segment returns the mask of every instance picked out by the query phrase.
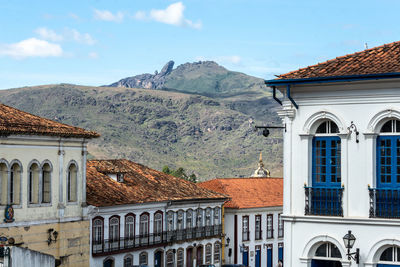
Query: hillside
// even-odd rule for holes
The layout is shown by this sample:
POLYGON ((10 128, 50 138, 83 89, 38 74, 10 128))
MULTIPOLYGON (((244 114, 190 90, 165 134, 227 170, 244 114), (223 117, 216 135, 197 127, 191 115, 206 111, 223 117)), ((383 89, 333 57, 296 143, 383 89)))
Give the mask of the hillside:
POLYGON ((277 117, 271 108, 272 104, 270 98, 262 97, 248 100, 231 98, 211 98, 204 96, 158 90, 104 87, 88 87, 66 84, 59 84, 6 90, 0 91, 1 102, 34 114, 99 132, 103 136, 89 145, 89 153, 96 158, 127 158, 159 170, 165 165, 185 168, 189 173, 194 172, 201 178, 249 176, 256 167, 259 152, 263 150, 266 166, 271 170, 273 175, 281 175, 282 157, 282 139, 279 131, 267 139, 249 129, 248 122, 250 117, 259 116, 266 121, 278 123, 277 117), (254 110, 249 109, 249 104, 254 110))

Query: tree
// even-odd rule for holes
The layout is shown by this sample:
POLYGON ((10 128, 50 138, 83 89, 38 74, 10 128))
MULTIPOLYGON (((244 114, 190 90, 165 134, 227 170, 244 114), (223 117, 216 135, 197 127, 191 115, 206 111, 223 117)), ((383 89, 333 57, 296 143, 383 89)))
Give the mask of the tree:
POLYGON ((162 172, 163 172, 170 175, 187 180, 188 181, 196 183, 197 181, 197 177, 193 172, 192 174, 188 176, 185 172, 184 168, 180 167, 179 168, 175 170, 171 169, 166 165, 165 165, 162 170, 162 172))

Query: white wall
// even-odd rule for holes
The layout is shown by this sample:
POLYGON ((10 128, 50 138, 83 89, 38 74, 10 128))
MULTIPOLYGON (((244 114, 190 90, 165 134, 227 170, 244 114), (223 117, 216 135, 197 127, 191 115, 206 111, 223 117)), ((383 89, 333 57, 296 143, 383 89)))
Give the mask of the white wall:
POLYGON ((225 217, 224 221, 225 225, 225 231, 226 235, 225 240, 229 237, 231 242, 227 248, 225 243, 225 263, 234 263, 234 248, 236 245, 237 253, 237 263, 243 263, 242 254, 240 251, 240 246, 243 245, 249 248, 249 267, 255 267, 255 246, 260 245, 261 247, 261 267, 267 267, 267 244, 272 244, 273 248, 273 267, 278 263, 278 244, 283 242, 283 238, 278 236, 278 214, 282 213, 282 207, 264 207, 266 208, 243 209, 231 209, 225 208, 225 217), (243 216, 249 216, 249 226, 250 236, 249 241, 242 241, 242 222, 243 216), (262 240, 255 240, 255 215, 261 215, 261 220, 262 240), (273 214, 273 238, 267 239, 267 214, 273 214), (234 231, 235 233, 234 225, 235 215, 237 215, 237 245, 234 241, 234 231), (229 248, 232 248, 232 255, 229 259, 229 248))
MULTIPOLYGON (((287 220, 285 224, 285 260, 286 266, 309 266, 308 254, 304 250, 307 242, 311 240, 318 240, 318 236, 324 236, 328 239, 332 238, 338 241, 338 246, 343 246, 342 238, 350 229, 357 238, 356 245, 361 251, 361 262, 359 266, 372 266, 372 257, 370 253, 380 240, 387 239, 393 243, 400 239, 399 233, 393 227, 400 222, 395 219, 369 219, 369 202, 368 185, 374 187, 376 183, 375 142, 380 119, 399 116, 400 112, 400 82, 380 80, 367 82, 355 82, 344 84, 337 83, 328 85, 308 85, 292 87, 292 96, 300 108, 295 110, 287 100, 284 101, 284 107, 280 112, 287 127, 284 138, 284 213, 287 220), (322 118, 329 118, 335 121, 339 127, 340 133, 342 153, 341 158, 341 169, 342 183, 344 187, 343 200, 343 207, 344 217, 304 216, 305 200, 304 184, 311 185, 311 144, 313 136, 313 128, 322 118), (359 132, 359 143, 356 142, 355 134, 348 135, 348 128, 353 120, 359 132)), ((347 257, 343 256, 343 267, 348 265, 347 257)))

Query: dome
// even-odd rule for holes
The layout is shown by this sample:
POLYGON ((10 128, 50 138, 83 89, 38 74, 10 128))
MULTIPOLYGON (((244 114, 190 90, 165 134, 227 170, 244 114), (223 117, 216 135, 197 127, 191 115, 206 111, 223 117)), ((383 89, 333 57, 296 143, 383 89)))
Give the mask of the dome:
POLYGON ((260 152, 260 156, 259 160, 258 167, 254 172, 252 176, 253 177, 270 177, 270 171, 268 169, 264 168, 264 165, 262 159, 262 152, 260 152))

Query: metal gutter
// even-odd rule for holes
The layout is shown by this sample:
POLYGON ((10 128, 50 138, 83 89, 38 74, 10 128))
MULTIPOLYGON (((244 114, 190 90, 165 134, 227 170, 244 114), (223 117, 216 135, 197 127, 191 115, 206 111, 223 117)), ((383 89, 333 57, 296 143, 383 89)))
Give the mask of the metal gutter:
POLYGON ((296 84, 304 84, 321 83, 344 82, 348 82, 366 80, 391 79, 389 78, 400 78, 400 72, 396 72, 394 73, 371 74, 359 75, 338 76, 324 77, 309 78, 295 79, 281 79, 265 80, 265 84, 270 87, 277 86, 282 86, 296 84))
POLYGON ((292 97, 291 98, 290 91, 291 86, 289 83, 287 86, 287 96, 288 98, 295 107, 297 109, 298 109, 298 105, 297 104, 292 97))
POLYGON ((273 99, 281 105, 282 105, 281 99, 280 101, 276 96, 276 86, 272 86, 273 90, 273 99))

